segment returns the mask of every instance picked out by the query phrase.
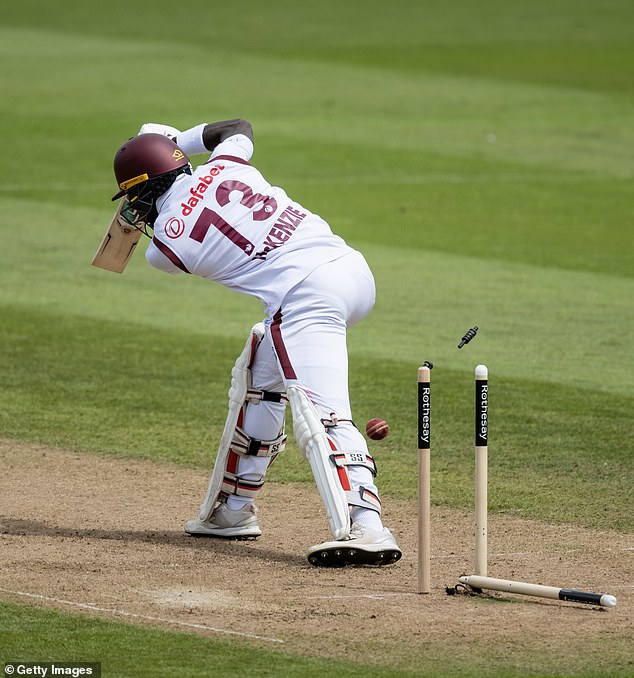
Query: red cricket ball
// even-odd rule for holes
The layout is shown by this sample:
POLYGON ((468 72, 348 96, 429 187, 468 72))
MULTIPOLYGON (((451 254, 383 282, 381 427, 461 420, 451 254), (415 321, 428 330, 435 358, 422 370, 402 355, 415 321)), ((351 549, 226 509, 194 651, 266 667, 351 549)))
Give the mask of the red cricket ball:
POLYGON ((366 433, 369 438, 373 440, 380 440, 385 438, 389 432, 389 427, 386 421, 380 418, 374 418, 367 422, 366 427, 366 433))

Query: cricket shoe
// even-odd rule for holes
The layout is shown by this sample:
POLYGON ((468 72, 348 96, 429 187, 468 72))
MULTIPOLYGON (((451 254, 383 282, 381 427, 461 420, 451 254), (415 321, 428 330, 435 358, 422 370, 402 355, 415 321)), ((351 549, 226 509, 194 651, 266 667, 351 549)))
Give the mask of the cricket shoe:
POLYGON ((402 557, 402 552, 389 529, 375 530, 363 527, 355 522, 351 529, 349 538, 345 540, 330 541, 310 547, 307 553, 308 560, 313 566, 339 568, 349 566, 382 566, 396 563, 402 557))
POLYGON ((230 509, 226 503, 219 503, 207 521, 196 519, 187 522, 185 526, 185 532, 195 537, 213 537, 245 539, 259 537, 262 533, 256 515, 256 507, 251 504, 237 510, 230 509))

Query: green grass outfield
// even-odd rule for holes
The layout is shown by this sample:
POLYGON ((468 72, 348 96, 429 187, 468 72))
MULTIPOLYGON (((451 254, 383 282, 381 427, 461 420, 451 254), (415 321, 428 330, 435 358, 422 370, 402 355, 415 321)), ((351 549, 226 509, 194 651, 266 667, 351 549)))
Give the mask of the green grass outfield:
MULTIPOLYGON (((372 316, 350 332, 351 392, 357 423, 379 415, 389 420, 392 435, 375 451, 386 496, 415 497, 415 371, 421 360, 433 360, 433 503, 468 509, 472 496, 473 367, 483 361, 490 369, 490 509, 526 517, 633 533, 634 281, 632 188, 634 135, 634 5, 628 0, 393 2, 231 2, 139 3, 24 0, 0 7, 0 246, 0 435, 93 452, 167 460, 208 470, 210 453, 224 422, 230 369, 251 325, 260 318, 260 305, 198 279, 168 277, 148 268, 140 252, 121 277, 88 266, 112 213, 112 158, 117 147, 146 120, 180 127, 238 116, 252 120, 256 137, 254 164, 366 254, 377 279, 378 301, 372 316), (478 338, 458 352, 459 337, 477 323, 478 338)), ((0 606, 1 619, 24 617, 20 653, 36 651, 41 627, 68 623, 65 616, 0 606)), ((93 621, 70 639, 104 657, 130 630, 112 623, 96 641, 93 621)), ((312 481, 293 444, 270 472, 277 481, 312 481)), ((202 662, 224 652, 223 642, 160 632, 163 639, 195 645, 202 662)), ((608 664, 574 675, 616 675, 608 664)), ((293 676, 280 652, 276 674, 293 676)), ((492 665, 490 676, 512 675, 501 665, 492 665)), ((125 666, 126 675, 143 675, 142 669, 125 666)), ((470 671, 466 658, 460 675, 485 675, 470 671)), ((245 663, 244 673, 268 675, 245 663)))

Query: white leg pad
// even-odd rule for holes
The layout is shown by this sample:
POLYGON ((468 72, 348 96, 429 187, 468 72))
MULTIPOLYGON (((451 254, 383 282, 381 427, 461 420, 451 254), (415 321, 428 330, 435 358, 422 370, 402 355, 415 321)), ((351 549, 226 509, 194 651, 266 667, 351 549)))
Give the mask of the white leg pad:
POLYGON ((243 350, 232 369, 232 379, 229 391, 229 405, 227 417, 219 445, 215 462, 210 479, 206 495, 200 507, 199 520, 208 521, 221 492, 229 453, 241 410, 245 402, 250 384, 250 369, 256 350, 264 335, 265 329, 263 323, 257 323, 253 327, 243 350))
POLYGON ((303 390, 292 385, 287 391, 292 413, 294 432, 299 448, 308 461, 314 476, 318 490, 324 503, 331 532, 336 540, 343 540, 349 538, 350 528, 350 516, 346 491, 340 481, 337 467, 330 458, 332 451, 324 426, 316 409, 303 390))

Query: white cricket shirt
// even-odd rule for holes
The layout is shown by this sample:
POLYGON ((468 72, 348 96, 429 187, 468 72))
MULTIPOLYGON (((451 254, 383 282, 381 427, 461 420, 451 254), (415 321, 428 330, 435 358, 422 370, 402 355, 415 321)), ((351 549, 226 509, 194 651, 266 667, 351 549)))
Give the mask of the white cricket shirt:
POLYGON ((251 141, 243 135, 234 135, 217 146, 207 163, 196 168, 191 176, 182 174, 158 201, 159 215, 154 224, 154 236, 146 252, 146 259, 152 266, 170 273, 186 272, 204 277, 230 288, 257 297, 263 303, 266 315, 271 317, 280 307, 284 296, 321 264, 335 260, 353 251, 342 238, 333 234, 328 224, 320 217, 289 198, 283 189, 271 185, 249 161, 252 151, 251 141))

